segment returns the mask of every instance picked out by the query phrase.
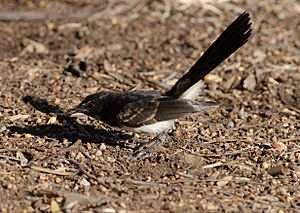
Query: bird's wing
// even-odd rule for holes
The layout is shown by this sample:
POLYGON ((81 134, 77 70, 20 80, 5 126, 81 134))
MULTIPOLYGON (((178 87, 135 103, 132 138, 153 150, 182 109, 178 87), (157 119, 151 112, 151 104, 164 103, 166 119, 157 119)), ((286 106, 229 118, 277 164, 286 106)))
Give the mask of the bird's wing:
POLYGON ((156 122, 172 120, 188 114, 193 113, 199 112, 206 109, 213 108, 217 106, 215 102, 205 101, 207 102, 199 102, 188 100, 182 99, 178 99, 170 97, 156 96, 142 95, 138 97, 131 97, 132 101, 123 106, 121 111, 118 115, 118 119, 122 125, 130 127, 139 127, 144 125, 148 125, 156 122))
POLYGON ((195 113, 208 109, 212 108, 216 108, 218 105, 214 102, 208 101, 204 101, 198 102, 200 101, 194 101, 183 99, 176 99, 168 97, 169 98, 162 98, 159 100, 159 104, 158 109, 155 116, 155 120, 160 121, 168 120, 172 120, 188 114, 195 113))
POLYGON ((157 122, 154 118, 156 114, 159 104, 159 103, 158 99, 156 95, 151 95, 135 93, 136 94, 132 94, 128 95, 126 101, 124 101, 124 106, 123 104, 120 111, 118 114, 118 119, 120 124, 125 126, 132 127, 138 127, 147 124, 157 122))

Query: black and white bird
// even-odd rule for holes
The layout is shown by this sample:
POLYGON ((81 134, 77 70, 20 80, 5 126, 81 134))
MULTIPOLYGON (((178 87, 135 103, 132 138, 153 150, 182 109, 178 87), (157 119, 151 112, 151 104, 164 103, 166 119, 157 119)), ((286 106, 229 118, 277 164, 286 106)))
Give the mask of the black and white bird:
POLYGON ((136 152, 134 158, 138 158, 164 141, 165 134, 164 133, 173 127, 174 120, 182 116, 200 112, 204 110, 217 107, 216 102, 206 101, 194 101, 201 91, 202 85, 202 79, 217 66, 238 49, 247 42, 251 34, 251 24, 250 17, 248 12, 244 12, 220 35, 191 68, 185 75, 183 75, 169 91, 162 93, 155 91, 140 91, 118 92, 101 92, 87 96, 71 113, 83 113, 107 124, 113 127, 124 129, 128 131, 152 133, 156 134, 153 144, 144 147, 136 152))

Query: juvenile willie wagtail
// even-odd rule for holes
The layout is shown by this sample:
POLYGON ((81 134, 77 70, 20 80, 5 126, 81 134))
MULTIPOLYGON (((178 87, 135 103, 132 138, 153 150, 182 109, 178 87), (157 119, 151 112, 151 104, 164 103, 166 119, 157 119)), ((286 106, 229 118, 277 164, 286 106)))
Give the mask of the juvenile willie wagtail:
POLYGON ((75 113, 83 113, 96 119, 104 122, 111 126, 130 131, 152 133, 156 134, 156 137, 153 139, 154 143, 149 146, 150 142, 135 153, 134 158, 138 158, 163 142, 165 136, 165 132, 172 128, 175 119, 188 114, 197 113, 204 110, 217 107, 216 103, 209 101, 195 101, 194 99, 199 95, 203 77, 213 70, 217 66, 228 57, 248 41, 251 34, 251 23, 248 11, 244 12, 222 33, 197 61, 186 74, 181 77, 171 89, 165 93, 161 93, 157 91, 140 91, 118 92, 101 92, 87 96, 72 112, 75 113))

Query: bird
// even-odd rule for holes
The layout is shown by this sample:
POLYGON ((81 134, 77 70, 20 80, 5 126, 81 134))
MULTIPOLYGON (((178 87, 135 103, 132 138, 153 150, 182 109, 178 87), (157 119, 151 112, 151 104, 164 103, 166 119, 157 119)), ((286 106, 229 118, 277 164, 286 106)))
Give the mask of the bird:
POLYGON ((205 110, 216 108, 219 106, 216 102, 210 101, 199 101, 195 100, 199 95, 203 86, 203 78, 233 53, 246 43, 251 35, 252 25, 249 12, 245 11, 235 19, 199 58, 186 74, 184 74, 167 92, 153 91, 132 91, 118 92, 102 91, 89 95, 83 99, 81 103, 72 110, 72 115, 84 114, 109 125, 109 126, 125 130, 131 132, 138 132, 151 133, 156 136, 134 153, 132 159, 137 159, 145 155, 151 150, 164 142, 167 132, 173 128, 174 120, 183 116, 201 112, 205 110))

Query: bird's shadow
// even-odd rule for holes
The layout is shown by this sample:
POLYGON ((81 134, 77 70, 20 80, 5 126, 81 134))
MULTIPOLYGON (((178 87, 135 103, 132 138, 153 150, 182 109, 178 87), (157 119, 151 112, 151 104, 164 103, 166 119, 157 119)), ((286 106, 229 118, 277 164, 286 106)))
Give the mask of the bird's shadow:
POLYGON ((79 140, 83 142, 98 143, 103 143, 107 145, 125 147, 124 143, 121 142, 132 138, 132 136, 124 133, 120 131, 108 131, 104 129, 98 129, 91 125, 83 125, 76 122, 76 118, 71 117, 66 113, 58 106, 53 105, 49 104, 46 100, 41 99, 30 96, 25 96, 22 100, 27 104, 29 104, 38 110, 51 116, 56 115, 57 121, 53 124, 46 124, 31 126, 20 127, 18 126, 10 126, 9 130, 14 133, 25 134, 29 134, 41 137, 45 137, 52 138, 62 141, 66 139, 71 142, 74 143, 79 140))

